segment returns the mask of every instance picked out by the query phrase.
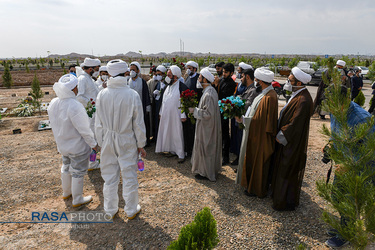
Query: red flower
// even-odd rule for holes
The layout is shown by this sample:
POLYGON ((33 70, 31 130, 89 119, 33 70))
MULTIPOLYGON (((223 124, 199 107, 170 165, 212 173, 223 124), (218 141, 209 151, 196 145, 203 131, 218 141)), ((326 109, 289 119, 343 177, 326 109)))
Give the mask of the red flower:
POLYGON ((92 97, 91 99, 90 97, 90 101, 93 101, 92 97))
POLYGON ((92 102, 92 105, 95 105, 95 102, 92 102))

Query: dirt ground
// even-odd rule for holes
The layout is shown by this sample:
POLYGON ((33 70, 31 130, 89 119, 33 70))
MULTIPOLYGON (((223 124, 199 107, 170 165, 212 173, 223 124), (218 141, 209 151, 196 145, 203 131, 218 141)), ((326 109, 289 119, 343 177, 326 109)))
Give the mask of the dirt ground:
MULTIPOLYGON (((80 227, 72 224, 36 224, 26 223, 22 224, 10 223, 0 224, 0 238, 1 248, 7 249, 26 248, 69 248, 84 249, 88 248, 107 249, 165 249, 169 243, 177 238, 181 227, 191 222, 198 211, 206 206, 210 207, 217 222, 217 228, 220 241, 217 249, 252 249, 256 248, 289 249, 294 248, 301 244, 309 248, 318 249, 325 248, 324 243, 328 238, 324 233, 327 227, 320 219, 322 210, 326 205, 316 192, 315 181, 325 177, 328 166, 321 163, 321 149, 327 141, 319 132, 323 123, 329 125, 329 119, 323 121, 314 116, 311 121, 308 151, 308 159, 301 196, 301 205, 293 212, 276 212, 271 207, 271 198, 260 199, 246 197, 241 188, 234 184, 235 176, 232 166, 224 166, 216 182, 197 181, 191 173, 191 165, 188 160, 183 164, 177 164, 177 158, 166 158, 155 153, 154 145, 146 149, 148 154, 145 160, 145 171, 138 173, 140 202, 142 209, 141 213, 134 221, 128 221, 123 210, 124 202, 121 196, 121 187, 119 188, 120 202, 120 210, 113 224, 92 224, 80 227)), ((93 196, 94 201, 80 208, 72 208, 71 199, 63 200, 60 177, 61 156, 57 151, 52 131, 37 131, 38 121, 48 119, 46 112, 40 115, 27 118, 5 117, 0 123, 0 222, 26 222, 31 220, 31 211, 103 211, 102 179, 99 170, 91 171, 85 177, 84 194, 93 196), (22 128, 22 134, 11 134, 14 128, 22 128)), ((19 103, 19 99, 26 97, 30 89, 0 89, 0 107, 13 108, 19 103)), ((55 96, 51 87, 43 87, 43 92, 50 92, 42 100, 48 102, 55 96)))

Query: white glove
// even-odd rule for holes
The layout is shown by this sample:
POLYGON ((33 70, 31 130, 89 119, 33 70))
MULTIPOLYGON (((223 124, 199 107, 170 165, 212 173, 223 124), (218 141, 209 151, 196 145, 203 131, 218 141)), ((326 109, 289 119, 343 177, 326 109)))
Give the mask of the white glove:
POLYGON ((153 94, 154 96, 155 97, 160 95, 160 91, 158 90, 154 90, 153 94))
POLYGON ((151 105, 147 105, 149 106, 146 106, 146 112, 151 112, 151 105))

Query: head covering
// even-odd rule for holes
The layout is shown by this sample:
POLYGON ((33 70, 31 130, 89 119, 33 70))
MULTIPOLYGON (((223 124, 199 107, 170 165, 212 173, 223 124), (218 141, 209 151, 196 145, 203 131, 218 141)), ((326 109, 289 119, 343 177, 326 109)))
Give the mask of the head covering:
POLYGON ((189 61, 185 64, 185 68, 187 66, 191 66, 198 69, 198 63, 197 63, 193 61, 189 61))
POLYGON ((304 84, 306 84, 311 81, 312 76, 304 72, 300 69, 298 67, 294 67, 292 70, 292 73, 296 79, 304 84))
POLYGON ((107 67, 106 66, 102 66, 99 68, 99 72, 103 71, 107 71, 107 67))
POLYGON ((254 77, 260 80, 265 82, 270 83, 274 80, 274 73, 272 71, 262 68, 257 68, 254 73, 254 77))
POLYGON ((132 62, 131 62, 129 66, 129 67, 133 65, 134 65, 139 69, 137 70, 141 70, 141 68, 140 64, 136 61, 132 62))
POLYGON ((346 62, 342 60, 338 60, 336 64, 337 65, 341 65, 339 66, 345 67, 346 63, 346 62))
POLYGON ((161 65, 159 65, 158 67, 157 65, 156 71, 162 71, 160 72, 165 73, 167 70, 165 66, 161 65))
POLYGON ((182 76, 181 71, 181 70, 178 66, 174 65, 173 65, 169 67, 171 68, 170 69, 173 75, 176 76, 178 77, 176 78, 180 78, 182 76))
POLYGON ((116 76, 127 71, 128 67, 127 63, 123 61, 120 59, 117 59, 109 61, 107 65, 107 69, 108 73, 112 76, 116 76))
POLYGON ((70 90, 74 89, 78 84, 78 78, 72 74, 66 74, 61 77, 60 78, 58 82, 62 85, 66 87, 70 90))
POLYGON ((240 62, 239 65, 239 67, 245 70, 248 69, 252 69, 254 68, 250 65, 243 62, 240 62))
POLYGON ((96 65, 94 66, 100 66, 101 64, 101 63, 100 59, 96 58, 97 59, 93 59, 96 61, 96 65))
POLYGON ((203 77, 207 79, 211 84, 214 80, 215 79, 213 74, 206 68, 205 68, 201 70, 200 73, 203 77))
POLYGON ((82 62, 81 67, 85 67, 83 66, 90 67, 94 67, 100 65, 100 61, 99 59, 86 58, 85 57, 83 64, 82 62), (98 60, 99 60, 99 64, 98 65, 98 60))

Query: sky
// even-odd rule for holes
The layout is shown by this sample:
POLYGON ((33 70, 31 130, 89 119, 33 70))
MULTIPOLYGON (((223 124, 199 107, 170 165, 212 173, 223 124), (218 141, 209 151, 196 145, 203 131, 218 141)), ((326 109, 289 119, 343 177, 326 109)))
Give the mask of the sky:
POLYGON ((64 55, 73 52, 97 56, 114 55, 131 51, 147 54, 163 52, 171 53, 180 50, 180 38, 183 42, 185 51, 197 53, 250 53, 273 54, 344 54, 375 55, 375 5, 373 0, 317 0, 311 1, 289 0, 234 0, 230 1, 214 0, 191 0, 187 1, 147 0, 120 1, 110 0, 0 0, 0 45, 0 58, 25 57, 46 57, 48 53, 64 55))

